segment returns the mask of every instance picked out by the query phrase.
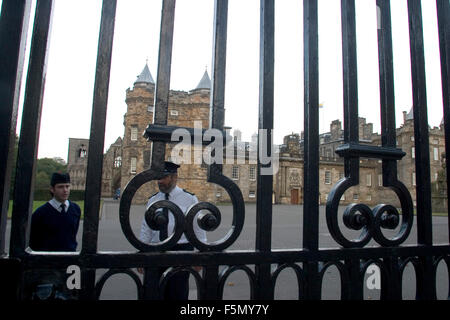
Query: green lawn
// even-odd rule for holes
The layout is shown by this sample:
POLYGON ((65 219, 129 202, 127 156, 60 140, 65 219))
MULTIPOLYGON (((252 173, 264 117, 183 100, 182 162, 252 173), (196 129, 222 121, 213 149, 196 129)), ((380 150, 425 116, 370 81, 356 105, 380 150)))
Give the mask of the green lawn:
MULTIPOLYGON (((34 201, 33 204, 33 212, 39 207, 46 203, 48 201, 34 201)), ((82 201, 73 201, 73 202, 78 204, 81 210, 81 216, 83 219, 84 211, 84 200, 80 200, 82 201)), ((8 218, 10 219, 12 214, 12 208, 13 202, 11 199, 9 202, 8 214, 8 218)), ((102 206, 102 201, 101 204, 102 206)))

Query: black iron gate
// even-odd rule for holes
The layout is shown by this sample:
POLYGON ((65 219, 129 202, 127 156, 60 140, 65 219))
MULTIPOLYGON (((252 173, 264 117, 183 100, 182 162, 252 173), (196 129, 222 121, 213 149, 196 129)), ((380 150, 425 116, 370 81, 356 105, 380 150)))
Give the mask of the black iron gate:
MULTIPOLYGON (((120 204, 120 222, 125 235, 138 252, 99 252, 97 248, 103 150, 116 0, 104 0, 99 38, 89 150, 82 246, 81 253, 38 254, 29 250, 27 240, 40 120, 53 0, 37 0, 19 144, 9 252, 5 252, 5 241, 13 148, 17 117, 19 91, 24 61, 24 48, 32 0, 3 0, 0 22, 0 132, 0 187, 1 217, 0 240, 2 295, 10 298, 29 299, 25 291, 27 273, 40 269, 65 268, 73 264, 81 268, 81 299, 97 299, 106 280, 116 273, 127 273, 136 281, 139 299, 158 299, 168 277, 181 270, 188 270, 196 280, 200 299, 221 299, 226 279, 233 271, 242 270, 250 277, 251 299, 273 299, 277 276, 286 268, 292 268, 297 276, 300 299, 320 299, 324 273, 332 265, 340 271, 342 299, 362 299, 364 275, 369 265, 377 264, 381 271, 381 299, 402 299, 402 273, 406 264, 412 262, 416 273, 417 299, 436 299, 436 267, 443 259, 449 269, 450 248, 448 244, 432 244, 431 190, 428 128, 421 9, 421 0, 408 0, 408 8, 410 32, 417 183, 417 245, 402 245, 410 235, 414 208, 409 191, 397 178, 397 163, 405 153, 396 147, 394 103, 390 0, 376 0, 381 22, 378 32, 382 142, 381 147, 368 147, 360 144, 358 139, 358 118, 355 15, 355 0, 341 0, 343 57, 345 142, 336 152, 345 159, 345 177, 332 188, 326 207, 326 220, 329 232, 341 249, 320 249, 319 244, 319 151, 318 0, 304 0, 304 101, 305 127, 304 196, 303 250, 274 250, 271 245, 273 176, 258 174, 256 249, 249 251, 232 251, 226 250, 239 236, 244 224, 245 208, 241 190, 222 174, 222 165, 209 165, 207 181, 220 185, 229 193, 233 207, 233 223, 229 233, 220 241, 206 244, 198 240, 193 231, 194 216, 200 209, 208 212, 199 223, 202 228, 213 230, 220 222, 220 212, 213 204, 201 203, 184 216, 178 216, 175 236, 164 242, 154 245, 144 244, 135 237, 130 227, 129 216, 131 202, 136 191, 141 185, 158 177, 165 157, 165 147, 176 128, 167 126, 168 107, 175 0, 163 0, 154 123, 146 131, 147 138, 153 141, 151 168, 132 179, 124 191, 120 204), (347 239, 340 229, 337 212, 340 198, 346 189, 359 184, 359 157, 382 159, 383 186, 393 190, 401 202, 401 214, 393 206, 381 204, 372 209, 362 203, 348 206, 344 215, 345 228, 362 231, 358 239, 347 239), (140 267, 151 270, 163 266, 174 267, 162 280, 146 276, 143 283, 131 268, 140 267), (198 252, 169 252, 183 231, 198 252), (398 234, 391 238, 385 236, 382 230, 400 226, 398 234), (110 269, 97 283, 95 278, 96 269, 110 269), (201 275, 190 266, 204 266, 201 275), (373 239, 379 246, 366 246, 373 239), (221 265, 227 268, 219 272, 221 265)), ((274 110, 274 0, 260 0, 260 83, 259 128, 270 132, 261 143, 270 142, 274 110)), ((223 131, 228 7, 228 0, 215 0, 211 106, 210 127, 223 131)), ((441 61, 446 149, 448 155, 450 132, 450 6, 448 0, 437 0, 441 61)), ((258 173, 266 166, 258 160, 258 173)), ((447 169, 447 187, 450 180, 447 169)))

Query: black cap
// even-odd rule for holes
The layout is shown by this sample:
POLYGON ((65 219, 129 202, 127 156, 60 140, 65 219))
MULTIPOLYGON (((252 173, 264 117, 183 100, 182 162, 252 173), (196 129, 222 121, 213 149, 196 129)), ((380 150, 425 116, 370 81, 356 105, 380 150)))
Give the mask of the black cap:
POLYGON ((181 166, 179 165, 169 161, 165 161, 163 173, 164 177, 166 175, 177 173, 177 169, 181 166))
POLYGON ((51 185, 53 188, 56 184, 63 183, 70 183, 70 175, 67 173, 60 173, 56 172, 52 174, 51 181, 51 185))

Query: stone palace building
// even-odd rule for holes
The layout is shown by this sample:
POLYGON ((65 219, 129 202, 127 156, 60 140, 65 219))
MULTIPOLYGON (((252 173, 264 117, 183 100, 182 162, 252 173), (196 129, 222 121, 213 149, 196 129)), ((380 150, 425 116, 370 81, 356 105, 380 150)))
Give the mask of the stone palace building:
MULTIPOLYGON (((127 111, 124 117, 124 134, 111 145, 104 156, 102 197, 111 197, 119 187, 123 191, 129 181, 138 173, 150 167, 151 145, 143 136, 144 131, 153 120, 155 83, 147 64, 132 87, 126 90, 127 111)), ((283 144, 279 146, 279 169, 273 179, 273 203, 284 204, 303 204, 303 132, 285 136, 283 144)), ((200 125, 204 129, 209 128, 209 112, 211 81, 206 70, 195 89, 188 91, 170 91, 168 115, 168 125, 193 128, 200 125)), ((250 142, 242 141, 240 130, 234 130, 232 142, 226 146, 228 152, 235 154, 235 162, 223 164, 223 173, 239 186, 246 202, 256 202, 257 178, 257 166, 251 150, 256 150, 257 135, 255 134, 250 142)), ((370 205, 388 203, 399 206, 399 202, 394 192, 382 186, 382 169, 380 160, 360 158, 360 184, 347 190, 341 200, 342 204, 360 202, 370 205)), ((341 121, 335 120, 330 125, 330 131, 320 135, 320 203, 324 204, 333 185, 344 176, 344 161, 335 152, 336 148, 343 143, 343 130, 341 121)), ((196 153, 191 146, 192 164, 183 164, 179 171, 179 186, 197 195, 200 201, 219 202, 229 202, 227 191, 216 185, 207 183, 207 165, 200 159, 193 158, 196 153)), ((403 122, 397 130, 397 144, 407 155, 398 163, 398 178, 410 190, 414 203, 416 198, 415 181, 413 111, 403 113, 403 122)), ((73 180, 73 189, 84 189, 89 140, 69 138, 68 170, 73 180)), ((435 183, 442 168, 445 145, 443 123, 439 127, 429 128, 431 171, 431 181, 435 183)), ((381 136, 373 131, 373 125, 364 118, 359 118, 360 143, 371 145, 381 145, 381 136)), ((155 181, 146 184, 139 189, 134 198, 134 203, 144 203, 153 193, 157 192, 157 185, 155 181)), ((173 145, 168 145, 166 151, 166 159, 176 161, 171 158, 173 145)))

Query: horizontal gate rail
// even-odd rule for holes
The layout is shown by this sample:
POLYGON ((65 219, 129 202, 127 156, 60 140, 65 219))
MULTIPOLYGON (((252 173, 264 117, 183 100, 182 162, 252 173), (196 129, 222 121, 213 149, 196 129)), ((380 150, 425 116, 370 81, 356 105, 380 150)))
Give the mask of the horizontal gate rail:
POLYGON ((163 266, 168 266, 172 265, 181 266, 201 265, 208 266, 235 265, 237 260, 241 264, 259 264, 264 263, 269 264, 317 261, 329 262, 350 259, 375 259, 379 258, 420 256, 421 257, 441 257, 449 254, 450 246, 446 245, 436 245, 431 247, 415 246, 405 246, 394 248, 373 247, 369 248, 345 249, 322 249, 315 252, 304 250, 272 250, 270 255, 255 251, 242 251, 238 250, 210 253, 200 253, 178 252, 169 254, 162 252, 147 253, 143 252, 102 252, 81 256, 74 254, 54 254, 48 255, 34 254, 27 257, 25 265, 29 267, 62 267, 78 263, 89 268, 113 268, 163 266))

